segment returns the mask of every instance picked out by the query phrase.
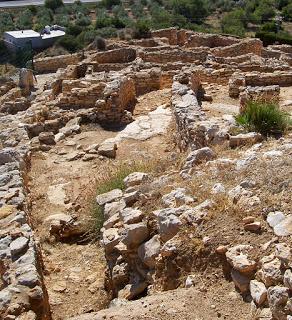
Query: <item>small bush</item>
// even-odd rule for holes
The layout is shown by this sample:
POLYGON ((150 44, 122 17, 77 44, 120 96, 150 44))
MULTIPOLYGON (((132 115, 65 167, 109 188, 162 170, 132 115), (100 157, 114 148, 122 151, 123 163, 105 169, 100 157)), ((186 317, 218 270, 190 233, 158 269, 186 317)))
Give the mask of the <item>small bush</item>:
POLYGON ((71 35, 65 35, 64 37, 60 38, 57 42, 58 46, 59 45, 71 53, 75 52, 80 49, 81 49, 81 45, 75 37, 71 35))
POLYGON ((150 25, 149 21, 145 20, 138 20, 135 25, 134 28, 134 38, 138 39, 147 38, 151 38, 150 25))
POLYGON ((243 112, 243 113, 237 116, 236 119, 237 123, 242 126, 249 131, 255 131, 260 133, 266 136, 277 135, 281 134, 288 129, 291 124, 291 120, 289 115, 279 109, 278 105, 274 104, 275 103, 263 102, 264 103, 251 101, 247 103, 246 109, 243 112))
POLYGON ((260 31, 255 34, 255 37, 261 39, 263 42, 264 46, 275 44, 276 42, 280 44, 285 44, 292 45, 292 36, 288 34, 282 33, 277 33, 262 31, 260 31))
POLYGON ((45 7, 54 11, 58 8, 62 6, 64 6, 64 4, 62 0, 45 0, 45 7))
POLYGON ((94 40, 95 47, 99 50, 103 51, 106 50, 106 43, 105 39, 104 39, 101 37, 96 37, 94 40))

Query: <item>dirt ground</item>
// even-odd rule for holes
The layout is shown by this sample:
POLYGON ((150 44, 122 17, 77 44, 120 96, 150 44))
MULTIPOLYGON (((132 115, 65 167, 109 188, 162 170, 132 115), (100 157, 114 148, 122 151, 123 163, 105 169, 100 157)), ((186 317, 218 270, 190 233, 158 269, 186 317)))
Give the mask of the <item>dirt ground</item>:
MULTIPOLYGON (((106 139, 115 137, 118 132, 106 131, 97 125, 82 126, 81 133, 61 141, 48 152, 37 152, 32 155, 31 168, 29 179, 29 188, 32 204, 31 216, 36 236, 39 240, 42 250, 44 264, 45 284, 48 291, 53 320, 62 320, 80 314, 99 310, 107 305, 107 296, 103 288, 104 271, 106 262, 104 258, 103 251, 98 242, 93 242, 89 240, 84 243, 69 243, 57 242, 50 238, 48 227, 45 221, 48 216, 59 213, 73 213, 78 216, 78 220, 89 226, 92 221, 92 214, 88 203, 93 201, 99 177, 112 166, 117 166, 121 163, 140 159, 150 161, 159 158, 167 158, 172 146, 170 148, 170 132, 166 132, 165 135, 158 135, 144 141, 132 139, 122 141, 119 145, 116 160, 102 159, 96 159, 86 162, 76 156, 77 160, 69 161, 90 145, 100 143, 106 139)), ((136 117, 154 110, 160 105, 169 103, 170 97, 170 90, 162 90, 140 97, 135 115, 136 117)))

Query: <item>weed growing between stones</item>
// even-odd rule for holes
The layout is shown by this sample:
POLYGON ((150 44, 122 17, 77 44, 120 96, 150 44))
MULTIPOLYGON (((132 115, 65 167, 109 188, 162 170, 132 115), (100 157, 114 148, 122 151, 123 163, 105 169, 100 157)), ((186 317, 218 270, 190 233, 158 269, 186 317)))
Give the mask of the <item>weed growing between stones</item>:
POLYGON ((286 113, 280 110, 278 105, 273 103, 267 102, 263 102, 249 101, 245 109, 242 114, 238 115, 236 118, 237 123, 245 128, 246 130, 259 132, 265 136, 269 136, 280 135, 290 127, 291 127, 292 123, 290 116, 286 113))
MULTIPOLYGON (((154 162, 138 161, 140 162, 129 163, 125 163, 112 167, 110 170, 102 172, 104 173, 96 180, 97 186, 97 190, 96 195, 106 193, 114 189, 118 189, 125 190, 124 178, 128 176, 129 174, 137 171, 148 172, 153 171, 155 167, 154 162)), ((100 230, 102 228, 104 221, 104 216, 103 207, 98 205, 94 197, 92 200, 92 206, 93 228, 93 232, 94 238, 99 238, 100 230)))

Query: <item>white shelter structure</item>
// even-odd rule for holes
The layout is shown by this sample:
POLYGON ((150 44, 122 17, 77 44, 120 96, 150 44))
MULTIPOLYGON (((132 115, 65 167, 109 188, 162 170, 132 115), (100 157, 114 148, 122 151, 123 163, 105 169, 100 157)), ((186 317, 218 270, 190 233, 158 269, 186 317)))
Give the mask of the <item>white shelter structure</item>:
POLYGON ((46 48, 52 45, 56 40, 65 35, 65 30, 63 27, 55 26, 46 26, 40 33, 33 30, 29 30, 9 31, 5 32, 3 37, 5 45, 11 50, 15 51, 19 49, 25 48, 40 49, 46 48))

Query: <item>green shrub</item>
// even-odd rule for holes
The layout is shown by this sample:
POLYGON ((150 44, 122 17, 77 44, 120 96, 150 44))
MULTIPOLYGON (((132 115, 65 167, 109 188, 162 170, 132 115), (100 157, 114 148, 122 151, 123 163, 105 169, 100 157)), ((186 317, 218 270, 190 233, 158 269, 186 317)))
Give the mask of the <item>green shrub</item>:
POLYGON ((255 131, 267 136, 282 134, 283 132, 291 126, 291 120, 289 115, 279 109, 278 105, 274 104, 275 103, 249 101, 245 109, 242 114, 238 115, 236 118, 237 123, 242 126, 249 131, 255 131))
POLYGON ((150 26, 150 22, 147 20, 138 20, 134 26, 134 38, 139 39, 143 38, 147 38, 151 37, 150 26))
POLYGON ((77 36, 83 31, 83 28, 81 26, 73 24, 69 24, 67 28, 66 29, 66 34, 71 35, 76 37, 77 36))
POLYGON ((58 8, 62 6, 64 6, 64 4, 62 0, 45 0, 45 7, 54 11, 58 8))
POLYGON ((97 49, 102 51, 106 50, 106 43, 105 39, 104 39, 101 37, 96 37, 94 40, 95 46, 97 49))
POLYGON ((51 10, 45 7, 39 7, 37 13, 36 20, 36 24, 37 24, 42 28, 43 28, 47 25, 50 25, 53 20, 53 14, 51 10))
POLYGON ((74 36, 70 35, 67 34, 58 40, 57 43, 59 45, 68 51, 72 53, 77 51, 82 48, 82 46, 74 36))
POLYGON ((243 9, 236 9, 232 11, 225 15, 221 22, 221 28, 223 32, 227 34, 231 34, 239 36, 244 36, 245 34, 245 13, 243 9))
POLYGON ((206 4, 206 1, 200 0, 173 0, 168 4, 168 8, 173 10, 175 14, 183 15, 184 16, 192 22, 195 23, 202 23, 204 19, 208 16, 209 12, 208 8, 206 4))
POLYGON ((17 21, 17 27, 20 29, 31 29, 32 27, 33 20, 33 16, 30 10, 29 9, 25 9, 20 15, 17 21))
POLYGON ((292 21, 292 3, 288 4, 285 8, 284 6, 282 13, 283 14, 284 20, 288 21, 292 21))
POLYGON ((7 12, 0 12, 0 33, 2 33, 6 31, 14 30, 14 25, 13 18, 11 14, 7 12))
POLYGON ((264 46, 275 44, 276 42, 280 44, 287 44, 292 45, 292 36, 288 35, 290 34, 280 33, 276 33, 278 34, 271 32, 260 31, 255 34, 255 37, 261 39, 263 42, 264 46))
POLYGON ((101 3, 101 5, 107 8, 107 9, 111 9, 113 6, 120 5, 121 1, 119 0, 102 0, 101 3))

